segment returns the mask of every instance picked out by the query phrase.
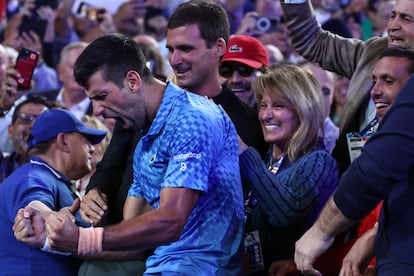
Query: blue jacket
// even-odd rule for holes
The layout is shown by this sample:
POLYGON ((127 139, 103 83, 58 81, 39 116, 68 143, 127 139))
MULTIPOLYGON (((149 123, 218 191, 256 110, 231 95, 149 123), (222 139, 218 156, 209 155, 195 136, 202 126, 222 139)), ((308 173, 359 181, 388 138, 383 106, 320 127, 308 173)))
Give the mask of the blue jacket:
POLYGON ((414 75, 412 75, 400 92, 395 102, 382 121, 378 130, 365 145, 359 158, 355 159, 341 179, 339 187, 334 196, 335 203, 345 216, 352 219, 360 219, 374 209, 380 201, 384 200, 379 222, 379 226, 375 248, 375 255, 377 259, 377 275, 414 275, 414 230, 413 225, 414 205, 414 125, 410 121, 414 114, 414 75))

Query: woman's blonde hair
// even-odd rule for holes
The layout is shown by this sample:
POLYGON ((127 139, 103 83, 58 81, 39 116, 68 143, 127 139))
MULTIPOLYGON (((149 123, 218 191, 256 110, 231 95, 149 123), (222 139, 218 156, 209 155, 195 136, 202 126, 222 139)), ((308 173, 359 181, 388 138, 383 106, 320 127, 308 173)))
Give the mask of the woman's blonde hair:
POLYGON ((317 81, 311 73, 295 65, 287 64, 274 66, 268 73, 258 77, 253 85, 258 105, 260 104, 264 94, 267 94, 273 100, 279 100, 285 102, 287 106, 296 116, 298 124, 292 135, 286 145, 287 153, 289 160, 295 161, 300 157, 314 149, 318 142, 318 132, 323 129, 323 124, 324 120, 322 104, 322 94, 317 81))

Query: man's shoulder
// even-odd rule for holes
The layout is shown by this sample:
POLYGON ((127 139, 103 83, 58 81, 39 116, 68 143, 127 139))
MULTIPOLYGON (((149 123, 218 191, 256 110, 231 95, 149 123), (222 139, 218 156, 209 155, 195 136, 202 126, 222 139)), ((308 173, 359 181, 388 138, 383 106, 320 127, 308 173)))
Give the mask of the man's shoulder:
POLYGON ((364 47, 364 51, 365 55, 362 56, 364 56, 368 59, 373 60, 377 60, 380 53, 386 49, 388 48, 388 42, 387 38, 383 37, 374 37, 369 39, 363 43, 364 47))
POLYGON ((33 174, 31 169, 30 169, 28 164, 24 164, 24 165, 12 171, 9 171, 13 168, 13 164, 12 159, 8 158, 3 160, 3 161, 7 160, 4 167, 0 168, 5 171, 9 165, 8 171, 9 169, 8 174, 6 178, 1 182, 0 186, 3 191, 2 192, 8 191, 10 193, 20 192, 25 190, 32 185, 34 178, 37 178, 36 174, 33 174))
POLYGON ((164 108, 172 108, 174 113, 193 113, 198 116, 203 114, 217 111, 215 105, 209 100, 205 97, 199 95, 193 92, 190 92, 174 85, 170 83, 168 86, 166 95, 164 97, 163 104, 164 108))

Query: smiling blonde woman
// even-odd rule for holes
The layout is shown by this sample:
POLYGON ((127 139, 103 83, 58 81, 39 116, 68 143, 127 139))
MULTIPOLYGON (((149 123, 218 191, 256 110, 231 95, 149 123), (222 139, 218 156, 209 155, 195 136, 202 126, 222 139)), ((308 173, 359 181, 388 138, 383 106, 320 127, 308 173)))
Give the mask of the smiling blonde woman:
POLYGON ((252 248, 261 249, 263 258, 250 259, 245 268, 246 272, 255 271, 259 273, 267 272, 272 262, 282 260, 292 263, 295 242, 312 224, 316 219, 324 204, 337 185, 338 181, 338 172, 336 163, 329 153, 321 147, 322 143, 318 138, 318 131, 322 128, 324 117, 321 102, 321 95, 317 81, 310 73, 295 65, 281 65, 273 68, 270 72, 259 77, 255 83, 254 88, 257 99, 259 112, 258 116, 261 123, 265 141, 270 144, 269 156, 264 162, 256 150, 246 146, 240 139, 240 165, 242 180, 250 188, 245 197, 245 221, 246 237, 245 242, 246 256, 251 256, 252 248))

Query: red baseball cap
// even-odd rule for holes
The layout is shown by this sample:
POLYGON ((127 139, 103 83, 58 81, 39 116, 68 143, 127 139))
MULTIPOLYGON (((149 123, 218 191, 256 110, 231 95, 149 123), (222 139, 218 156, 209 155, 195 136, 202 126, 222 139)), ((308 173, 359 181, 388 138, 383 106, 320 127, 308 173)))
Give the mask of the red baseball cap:
POLYGON ((235 35, 230 38, 226 51, 221 61, 223 62, 230 61, 239 62, 249 66, 253 68, 258 69, 263 66, 268 67, 269 65, 269 59, 268 54, 263 44, 257 39, 251 36, 243 35, 235 35))

